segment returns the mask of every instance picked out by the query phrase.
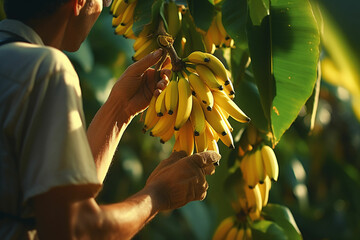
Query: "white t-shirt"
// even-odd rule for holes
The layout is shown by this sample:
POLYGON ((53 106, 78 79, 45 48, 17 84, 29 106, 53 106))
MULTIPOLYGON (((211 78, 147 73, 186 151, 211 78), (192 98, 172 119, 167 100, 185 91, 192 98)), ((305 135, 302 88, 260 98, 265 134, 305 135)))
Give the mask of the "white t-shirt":
POLYGON ((101 187, 96 173, 96 169, 87 138, 78 76, 67 56, 57 49, 45 46, 37 33, 21 22, 13 20, 2 20, 0 24, 0 40, 13 36, 20 36, 31 43, 22 42, 10 43, 0 46, 0 126, 1 130, 0 145, 0 239, 4 240, 15 239, 31 239, 26 224, 13 218, 27 219, 35 217, 31 202, 32 197, 46 192, 54 187, 72 185, 79 187, 84 198, 95 196, 101 187), (1 217, 1 215, 9 215, 14 217, 1 217))

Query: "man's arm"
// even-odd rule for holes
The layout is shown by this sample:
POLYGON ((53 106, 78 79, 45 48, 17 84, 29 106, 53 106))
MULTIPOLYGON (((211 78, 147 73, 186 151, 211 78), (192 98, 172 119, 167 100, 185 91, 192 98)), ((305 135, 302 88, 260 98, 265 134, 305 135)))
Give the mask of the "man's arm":
POLYGON ((97 168, 99 180, 103 182, 112 160, 113 156, 121 138, 126 128, 134 116, 145 109, 148 105, 153 94, 157 94, 167 86, 167 77, 168 71, 165 70, 160 73, 161 80, 154 69, 148 69, 158 62, 162 56, 163 52, 158 50, 130 66, 124 73, 114 86, 107 100, 97 113, 91 123, 87 131, 87 135, 97 168))
POLYGON ((173 209, 180 207, 191 201, 204 199, 208 188, 205 175, 213 174, 215 170, 214 163, 220 160, 220 155, 214 152, 205 152, 187 157, 185 152, 175 152, 167 159, 162 161, 149 178, 145 187, 135 195, 119 203, 99 206, 93 198, 85 199, 81 199, 81 188, 74 186, 62 187, 58 187, 33 198, 38 232, 40 239, 66 240, 69 239, 102 239, 106 240, 117 239, 130 239, 149 221, 160 211, 164 210, 173 209))

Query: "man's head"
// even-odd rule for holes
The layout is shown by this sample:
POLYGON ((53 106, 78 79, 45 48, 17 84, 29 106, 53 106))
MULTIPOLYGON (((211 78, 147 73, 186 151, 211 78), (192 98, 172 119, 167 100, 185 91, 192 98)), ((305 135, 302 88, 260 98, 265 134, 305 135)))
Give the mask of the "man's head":
POLYGON ((55 46, 59 49, 69 51, 76 51, 87 36, 101 12, 104 5, 109 5, 109 0, 4 0, 4 8, 8 19, 12 19, 19 20, 25 23, 30 23, 35 28, 40 26, 45 29, 44 34, 48 35, 53 33, 55 28, 63 23, 67 25, 62 29, 57 29, 62 32, 62 38, 60 46, 55 46), (50 19, 61 24, 49 25, 50 19))

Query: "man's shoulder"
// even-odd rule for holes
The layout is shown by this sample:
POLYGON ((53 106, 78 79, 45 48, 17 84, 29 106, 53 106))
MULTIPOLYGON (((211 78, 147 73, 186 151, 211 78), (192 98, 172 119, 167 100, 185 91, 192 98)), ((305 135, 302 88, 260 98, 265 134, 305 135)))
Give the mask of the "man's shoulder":
POLYGON ((75 71, 68 57, 61 51, 55 48, 47 46, 42 46, 34 44, 30 44, 25 42, 16 42, 12 44, 7 44, 3 50, 7 52, 5 55, 11 58, 16 58, 22 62, 26 62, 27 66, 37 67, 40 69, 47 69, 54 72, 61 71, 69 71, 75 73, 75 71))

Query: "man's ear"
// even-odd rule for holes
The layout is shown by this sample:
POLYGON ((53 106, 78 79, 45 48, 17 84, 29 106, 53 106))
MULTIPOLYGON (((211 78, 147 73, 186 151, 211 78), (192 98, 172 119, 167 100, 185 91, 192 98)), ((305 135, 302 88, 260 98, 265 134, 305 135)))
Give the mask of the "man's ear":
POLYGON ((73 3, 74 15, 77 16, 79 15, 81 10, 84 6, 86 2, 86 0, 72 0, 73 3))

